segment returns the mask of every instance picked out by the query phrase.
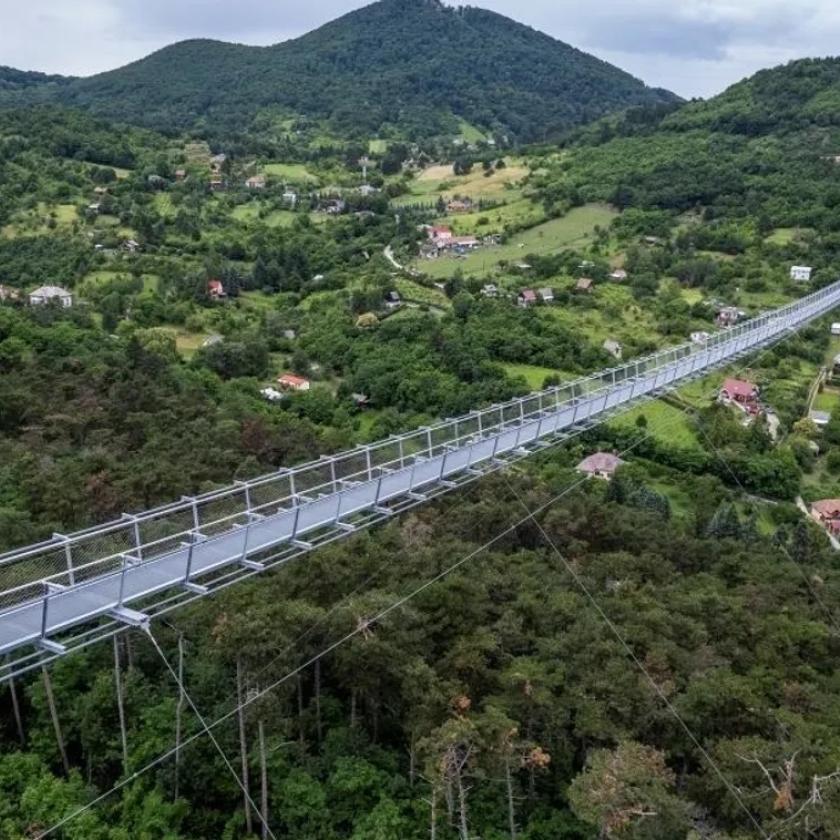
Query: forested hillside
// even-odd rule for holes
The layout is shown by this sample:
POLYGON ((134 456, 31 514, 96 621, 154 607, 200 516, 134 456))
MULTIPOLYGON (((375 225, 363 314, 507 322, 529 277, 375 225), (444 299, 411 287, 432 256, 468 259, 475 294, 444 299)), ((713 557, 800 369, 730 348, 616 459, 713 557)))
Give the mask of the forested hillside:
POLYGON ((261 109, 274 108, 287 115, 327 120, 340 133, 363 137, 394 130, 408 137, 458 133, 457 117, 508 140, 541 140, 612 111, 634 105, 674 100, 672 94, 652 89, 617 68, 500 15, 476 8, 453 9, 435 0, 381 0, 298 39, 264 49, 211 41, 189 41, 176 44, 126 67, 63 85, 54 91, 61 103, 80 106, 110 117, 169 131, 199 126, 210 133, 247 127, 261 109))

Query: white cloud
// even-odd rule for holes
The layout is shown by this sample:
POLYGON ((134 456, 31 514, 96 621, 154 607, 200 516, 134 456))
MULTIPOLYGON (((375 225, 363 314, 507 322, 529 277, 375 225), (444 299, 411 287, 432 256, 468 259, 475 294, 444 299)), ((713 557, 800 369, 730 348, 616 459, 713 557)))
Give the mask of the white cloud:
MULTIPOLYGON (((758 69, 798 57, 829 55, 840 41, 840 6, 833 0, 713 0, 602 0, 597 4, 582 4, 574 0, 471 0, 476 4, 508 15, 614 63, 654 85, 669 88, 685 96, 713 94, 758 69)), ((307 5, 296 0, 111 0, 0 0, 0 63, 22 68, 84 75, 122 65, 174 41, 194 37, 209 37, 254 44, 271 44, 296 36, 364 4, 366 0, 321 0, 307 5)))

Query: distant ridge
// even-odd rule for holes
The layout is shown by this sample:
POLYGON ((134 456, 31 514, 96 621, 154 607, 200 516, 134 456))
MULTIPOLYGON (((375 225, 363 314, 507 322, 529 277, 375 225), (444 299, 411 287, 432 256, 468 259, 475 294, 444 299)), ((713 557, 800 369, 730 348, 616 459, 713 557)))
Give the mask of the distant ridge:
POLYGON ((487 131, 526 141, 542 140, 621 108, 678 100, 672 93, 652 88, 612 65, 496 13, 472 7, 451 8, 436 0, 382 0, 331 22, 303 37, 270 47, 254 47, 207 40, 189 40, 174 44, 124 67, 84 79, 52 80, 51 96, 62 103, 86 108, 109 117, 173 132, 194 127, 243 128, 265 107, 330 122, 337 130, 354 135, 374 134, 390 123, 408 137, 453 132, 460 118, 487 131))

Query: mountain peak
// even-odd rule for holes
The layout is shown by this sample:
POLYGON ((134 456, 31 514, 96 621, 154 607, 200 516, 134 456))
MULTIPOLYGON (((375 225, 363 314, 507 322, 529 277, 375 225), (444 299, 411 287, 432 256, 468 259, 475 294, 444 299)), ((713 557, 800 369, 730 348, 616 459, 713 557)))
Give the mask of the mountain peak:
POLYGON ((299 38, 267 48, 193 39, 174 44, 123 68, 61 86, 56 96, 63 103, 84 107, 104 115, 165 130, 187 130, 198 124, 241 130, 266 106, 330 122, 334 129, 347 136, 373 135, 385 125, 397 126, 408 137, 452 133, 462 119, 488 132, 497 132, 526 141, 540 140, 618 109, 672 99, 673 95, 646 87, 641 81, 601 60, 496 13, 470 6, 452 7, 438 0, 382 0, 351 12, 299 38))

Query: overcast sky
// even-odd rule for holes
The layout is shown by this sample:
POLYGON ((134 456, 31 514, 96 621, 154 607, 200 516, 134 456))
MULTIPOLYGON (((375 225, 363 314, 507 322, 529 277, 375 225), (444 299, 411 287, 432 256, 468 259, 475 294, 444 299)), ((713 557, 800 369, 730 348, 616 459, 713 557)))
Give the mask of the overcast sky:
MULTIPOLYGON (((686 97, 712 95, 758 69, 806 56, 824 56, 840 51, 840 4, 835 0, 601 0, 582 4, 579 0, 472 0, 472 5, 479 5, 515 18, 622 67, 652 85, 666 87, 686 97)), ((345 12, 366 5, 366 0, 215 0, 0 0, 0 64, 30 70, 85 75, 120 66, 174 41, 198 36, 262 45, 275 43, 301 34, 345 12)))

